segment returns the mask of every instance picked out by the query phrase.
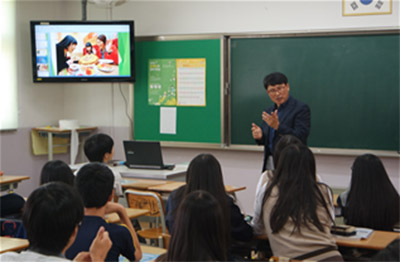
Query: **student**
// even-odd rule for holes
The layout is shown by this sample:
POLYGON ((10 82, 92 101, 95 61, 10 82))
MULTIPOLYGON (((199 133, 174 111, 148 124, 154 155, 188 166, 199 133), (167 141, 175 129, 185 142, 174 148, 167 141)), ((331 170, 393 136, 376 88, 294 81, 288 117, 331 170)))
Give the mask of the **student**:
POLYGON ((171 236, 171 241, 167 253, 159 257, 156 261, 226 261, 227 246, 226 237, 226 226, 222 209, 217 199, 207 192, 202 190, 195 190, 186 195, 179 207, 176 217, 176 224, 179 225, 174 230, 171 236))
POLYGON ((66 253, 66 257, 70 259, 76 256, 79 252, 89 250, 90 245, 100 227, 104 227, 108 231, 113 244, 106 257, 106 261, 118 261, 120 254, 131 261, 142 259, 142 253, 136 233, 128 216, 124 207, 117 203, 111 202, 113 195, 113 189, 114 177, 110 169, 105 165, 98 163, 89 163, 81 168, 78 173, 76 178, 75 185, 82 198, 85 208, 85 215, 81 224, 75 241, 66 253), (105 214, 115 212, 119 215, 122 225, 113 224, 107 223, 104 219, 105 214))
POLYGON ((353 164, 350 189, 341 194, 338 198, 338 203, 343 209, 344 218, 346 223, 354 226, 371 228, 377 230, 385 230, 392 231, 395 224, 400 221, 400 198, 398 193, 392 184, 384 167, 380 159, 376 156, 372 154, 364 154, 356 158, 353 164))
MULTIPOLYGON (((251 222, 255 235, 265 235, 266 233, 262 217, 263 203, 263 197, 264 197, 268 182, 272 179, 273 174, 273 170, 267 170, 262 173, 256 188, 256 191, 254 207, 254 216, 251 222)), ((292 135, 283 135, 275 146, 274 154, 273 158, 274 166, 277 166, 279 159, 281 151, 287 146, 292 144, 297 145, 303 145, 300 139, 292 135)))
MULTIPOLYGON (((105 164, 113 159, 114 151, 114 143, 112 138, 108 134, 98 133, 100 134, 95 134, 89 137, 85 142, 84 147, 84 151, 86 156, 90 162, 94 162, 105 163, 105 164)), ((123 192, 121 182, 122 178, 119 172, 110 168, 114 175, 114 182, 115 196, 114 201, 117 202, 119 197, 123 197, 123 192)))
POLYGON ((378 252, 370 261, 400 261, 400 239, 395 239, 384 249, 378 252))
POLYGON ((70 167, 64 162, 60 160, 54 160, 52 161, 48 161, 43 167, 41 171, 40 182, 41 185, 46 184, 44 183, 59 181, 59 182, 63 182, 71 186, 73 186, 75 177, 70 167))
MULTIPOLYGON (((11 193, 7 192, 6 194, 0 196, 0 217, 3 217, 1 218, 12 216, 13 218, 16 217, 20 217, 21 215, 22 209, 25 203, 25 201, 23 197, 15 193, 11 193)), ((1 176, 5 173, 2 171, 0 171, 0 176, 1 176)))
POLYGON ((315 168, 315 159, 310 149, 302 145, 289 145, 283 149, 280 154, 276 169, 271 179, 268 183, 263 202, 263 220, 273 254, 275 256, 282 256, 297 260, 336 261, 343 261, 332 236, 330 230, 334 220, 333 205, 330 197, 331 191, 327 185, 317 182, 315 168))
MULTIPOLYGON (((27 231, 29 242, 29 249, 20 253, 10 252, 0 255, 0 261, 68 261, 64 256, 65 251, 72 243, 75 239, 79 224, 83 216, 83 207, 81 199, 74 189, 63 183, 57 182, 54 182, 43 185, 32 192, 27 201, 23 214, 23 224, 27 231)), ((74 261, 104 261, 106 255, 112 244, 108 235, 104 228, 100 228, 96 233, 96 236, 90 246, 90 251, 77 254, 74 261)))
POLYGON ((248 241, 252 239, 253 234, 251 226, 247 224, 238 206, 234 202, 232 198, 228 196, 225 190, 220 164, 216 158, 210 154, 200 154, 192 160, 188 168, 186 176, 186 185, 183 186, 172 192, 168 198, 168 201, 166 207, 166 222, 169 232, 173 232, 175 216, 177 209, 183 198, 191 192, 197 190, 204 190, 212 194, 220 204, 222 209, 225 221, 230 221, 230 228, 231 236, 234 240, 243 241, 248 241))

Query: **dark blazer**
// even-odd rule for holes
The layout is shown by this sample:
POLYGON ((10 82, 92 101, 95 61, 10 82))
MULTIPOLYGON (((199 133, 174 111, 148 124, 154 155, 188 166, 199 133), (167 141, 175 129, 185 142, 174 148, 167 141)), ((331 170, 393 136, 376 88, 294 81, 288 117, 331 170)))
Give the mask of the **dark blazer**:
MULTIPOLYGON (((290 134, 295 136, 301 140, 306 146, 307 142, 307 138, 309 134, 310 130, 311 122, 311 116, 310 109, 308 105, 289 96, 288 100, 283 104, 279 107, 278 111, 279 117, 279 128, 275 131, 275 135, 273 140, 272 149, 274 148, 276 144, 279 140, 282 135, 290 134)), ((270 128, 264 120, 260 126, 262 129, 263 135, 261 139, 255 142, 260 145, 264 145, 264 159, 262 172, 266 170, 267 159, 269 155, 273 155, 273 151, 271 152, 269 148, 269 134, 270 128)), ((264 110, 265 112, 269 113, 269 114, 277 109, 277 105, 275 103, 274 105, 264 110)))

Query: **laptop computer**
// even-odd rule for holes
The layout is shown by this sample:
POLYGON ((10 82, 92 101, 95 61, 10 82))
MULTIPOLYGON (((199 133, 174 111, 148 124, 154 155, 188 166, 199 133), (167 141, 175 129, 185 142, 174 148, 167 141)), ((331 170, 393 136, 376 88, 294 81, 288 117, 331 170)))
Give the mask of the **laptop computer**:
POLYGON ((125 164, 128 168, 143 169, 156 169, 160 170, 165 169, 171 170, 176 166, 172 164, 170 165, 165 165, 163 162, 161 149, 160 142, 148 141, 138 141, 127 140, 123 141, 126 160, 125 164))

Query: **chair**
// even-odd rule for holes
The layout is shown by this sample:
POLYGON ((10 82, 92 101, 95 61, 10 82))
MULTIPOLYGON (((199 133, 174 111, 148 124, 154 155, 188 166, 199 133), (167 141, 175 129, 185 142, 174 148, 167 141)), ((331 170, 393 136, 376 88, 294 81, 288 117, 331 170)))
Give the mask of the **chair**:
POLYGON ((148 191, 144 191, 132 190, 130 189, 125 191, 125 194, 128 206, 131 208, 145 209, 151 211, 147 216, 155 218, 155 227, 153 227, 153 223, 150 223, 150 228, 142 229, 137 231, 138 235, 145 239, 156 240, 158 241, 158 246, 164 248, 168 243, 163 239, 169 239, 165 237, 168 233, 165 222, 165 214, 164 205, 161 197, 159 193, 148 191))

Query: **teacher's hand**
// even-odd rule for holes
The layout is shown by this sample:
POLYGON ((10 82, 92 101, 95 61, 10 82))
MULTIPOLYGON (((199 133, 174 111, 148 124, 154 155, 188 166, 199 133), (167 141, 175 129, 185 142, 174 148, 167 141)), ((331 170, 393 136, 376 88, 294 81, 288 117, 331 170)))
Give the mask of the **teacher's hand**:
POLYGON ((279 120, 277 112, 277 110, 274 111, 270 113, 272 114, 268 114, 267 112, 263 112, 262 117, 262 118, 270 127, 275 129, 276 131, 279 127, 279 120))
POLYGON ((251 129, 253 138, 257 140, 261 139, 262 137, 262 129, 258 126, 256 124, 252 123, 252 127, 251 129))

